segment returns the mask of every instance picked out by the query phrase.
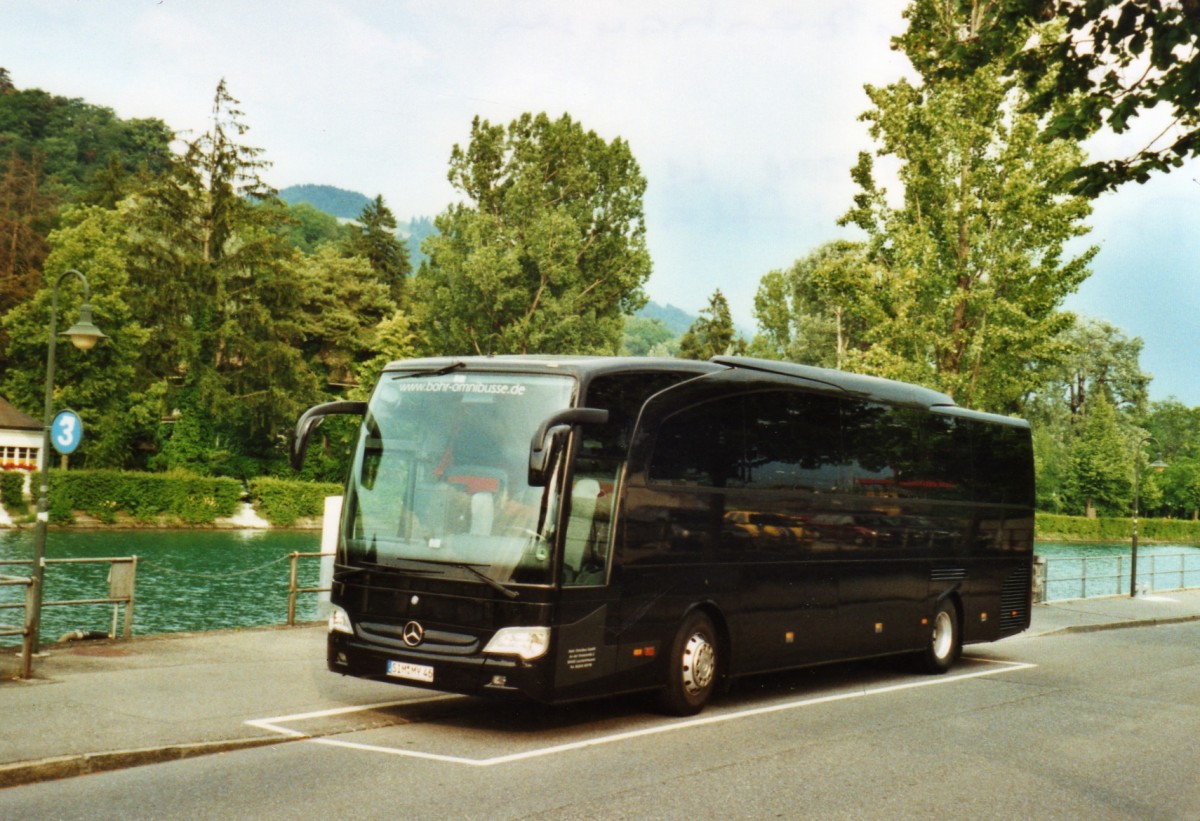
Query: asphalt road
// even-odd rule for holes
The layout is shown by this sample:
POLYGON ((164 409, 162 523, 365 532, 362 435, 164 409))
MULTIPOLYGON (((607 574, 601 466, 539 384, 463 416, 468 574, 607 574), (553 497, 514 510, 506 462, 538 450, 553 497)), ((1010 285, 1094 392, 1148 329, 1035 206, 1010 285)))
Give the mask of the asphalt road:
POLYGON ((0 790, 0 819, 434 818, 439 819, 753 818, 1200 819, 1200 622, 1184 624, 1017 639, 968 649, 967 658, 946 677, 922 676, 895 661, 852 664, 750 679, 694 720, 669 719, 652 713, 641 699, 620 699, 556 709, 511 706, 451 696, 323 715, 261 717, 279 732, 333 732, 319 739, 0 790))

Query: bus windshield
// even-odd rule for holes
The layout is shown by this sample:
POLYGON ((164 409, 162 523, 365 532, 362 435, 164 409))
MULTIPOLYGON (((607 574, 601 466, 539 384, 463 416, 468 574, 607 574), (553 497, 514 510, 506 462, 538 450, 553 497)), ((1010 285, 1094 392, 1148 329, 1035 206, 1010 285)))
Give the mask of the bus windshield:
POLYGON ((544 487, 531 487, 527 480, 531 439, 541 420, 569 406, 576 382, 568 376, 468 372, 449 368, 430 372, 385 373, 371 399, 360 432, 347 492, 340 563, 354 567, 389 567, 426 575, 446 575, 502 586, 508 584, 550 584, 558 473, 554 470, 544 487))

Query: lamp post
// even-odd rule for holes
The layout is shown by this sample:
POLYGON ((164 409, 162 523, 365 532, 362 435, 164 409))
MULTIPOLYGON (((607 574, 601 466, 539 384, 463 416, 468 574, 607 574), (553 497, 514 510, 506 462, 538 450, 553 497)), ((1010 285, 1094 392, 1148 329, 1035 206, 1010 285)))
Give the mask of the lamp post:
MULTIPOLYGON (((1130 597, 1136 597, 1137 589, 1138 518, 1139 514, 1141 465, 1142 447, 1148 442, 1152 441, 1158 446, 1161 454, 1161 446, 1152 435, 1147 435, 1139 441, 1135 454, 1132 537, 1130 597)), ((1167 467, 1167 463, 1159 458, 1147 465, 1159 473, 1167 467)))
MULTIPOLYGON (((53 420, 53 393, 56 358, 58 292, 63 280, 69 275, 77 277, 82 284, 83 298, 78 321, 62 334, 70 338, 73 344, 82 351, 90 350, 98 340, 107 336, 93 324, 90 301, 90 289, 86 277, 78 270, 68 269, 58 276, 53 286, 46 374, 43 424, 42 459, 34 536, 33 569, 33 599, 32 606, 26 616, 26 638, 33 653, 38 650, 43 593, 46 532, 48 521, 48 474, 51 457, 51 431, 53 420)), ((25 670, 23 674, 27 678, 31 671, 25 670)))

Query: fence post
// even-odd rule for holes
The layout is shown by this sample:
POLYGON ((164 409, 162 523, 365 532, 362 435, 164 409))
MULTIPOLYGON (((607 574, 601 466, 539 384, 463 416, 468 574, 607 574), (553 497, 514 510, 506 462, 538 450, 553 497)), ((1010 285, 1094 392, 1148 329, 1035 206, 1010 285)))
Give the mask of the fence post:
POLYGON ((32 660, 35 643, 33 634, 34 626, 31 622, 34 620, 32 615, 36 604, 34 592, 34 587, 37 578, 31 578, 29 583, 26 587, 25 608, 25 628, 22 641, 21 679, 30 679, 32 675, 32 660))
POLYGON ((1032 582, 1033 586, 1032 597, 1033 603, 1043 603, 1046 599, 1046 591, 1047 563, 1044 557, 1035 555, 1034 559, 1033 574, 1032 582))
POLYGON ((290 556, 289 588, 287 626, 295 626, 296 603, 298 588, 298 564, 299 552, 293 551, 290 556))
POLYGON ((136 580, 138 557, 133 555, 131 565, 131 578, 125 610, 125 615, 122 632, 122 638, 129 641, 132 637, 132 629, 134 617, 136 580))

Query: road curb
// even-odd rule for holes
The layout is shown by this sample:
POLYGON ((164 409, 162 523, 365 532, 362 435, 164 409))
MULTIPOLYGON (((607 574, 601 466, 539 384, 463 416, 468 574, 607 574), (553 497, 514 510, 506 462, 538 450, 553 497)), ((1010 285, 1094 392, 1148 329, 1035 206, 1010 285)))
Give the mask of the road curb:
POLYGON ((79 754, 0 765, 0 789, 22 785, 165 762, 284 743, 296 740, 288 737, 256 737, 256 738, 194 743, 129 750, 79 754))
POLYGON ((1183 616, 1132 620, 1087 624, 1071 625, 1036 633, 1034 637, 1042 637, 1075 633, 1088 633, 1130 628, 1161 626, 1192 622, 1200 620, 1200 614, 1183 616))

